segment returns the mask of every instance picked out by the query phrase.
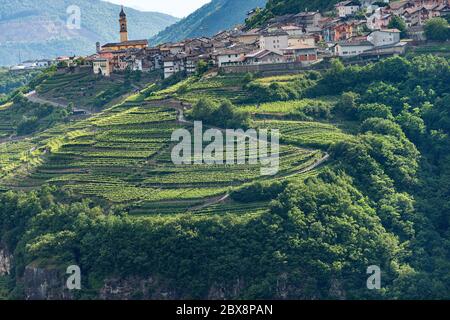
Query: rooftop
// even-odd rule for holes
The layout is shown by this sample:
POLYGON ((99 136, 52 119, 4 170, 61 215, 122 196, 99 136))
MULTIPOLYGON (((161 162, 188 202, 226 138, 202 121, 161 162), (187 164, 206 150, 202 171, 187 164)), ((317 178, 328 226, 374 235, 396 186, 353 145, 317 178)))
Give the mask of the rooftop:
POLYGON ((127 41, 115 43, 108 43, 102 46, 102 48, 114 47, 119 46, 123 46, 142 45, 148 45, 148 40, 129 40, 131 41, 127 41))

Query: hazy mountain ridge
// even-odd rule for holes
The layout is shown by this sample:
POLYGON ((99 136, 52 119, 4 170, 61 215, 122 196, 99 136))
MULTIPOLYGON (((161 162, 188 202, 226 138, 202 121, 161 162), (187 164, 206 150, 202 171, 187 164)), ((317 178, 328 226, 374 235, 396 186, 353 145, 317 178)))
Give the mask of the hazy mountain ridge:
POLYGON ((177 23, 167 28, 151 39, 153 43, 158 43, 179 41, 185 38, 190 38, 200 36, 210 36, 220 31, 231 28, 237 24, 243 23, 246 17, 248 11, 256 7, 264 7, 268 0, 213 0, 177 23))
MULTIPOLYGON (((0 35, 0 65, 8 65, 18 63, 20 54, 22 60, 29 59, 54 57, 60 55, 87 54, 95 51, 95 41, 103 42, 118 41, 118 15, 120 11, 120 6, 98 0, 3 0, 0 9, 0 27, 2 31, 0 35), (81 29, 73 30, 67 28, 66 23, 69 16, 66 9, 72 5, 77 5, 81 11, 81 29)), ((128 18, 130 39, 145 39, 154 35, 159 31, 180 20, 167 14, 152 12, 142 12, 129 8, 125 8, 128 18)))

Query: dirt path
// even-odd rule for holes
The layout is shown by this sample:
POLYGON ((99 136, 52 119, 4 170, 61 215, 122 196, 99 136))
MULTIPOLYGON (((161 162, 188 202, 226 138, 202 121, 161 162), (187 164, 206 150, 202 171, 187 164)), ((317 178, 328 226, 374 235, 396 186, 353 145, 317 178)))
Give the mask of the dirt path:
MULTIPOLYGON (((55 107, 63 108, 67 108, 69 104, 65 104, 46 99, 38 96, 37 92, 34 90, 25 95, 29 101, 40 104, 47 104, 51 105, 55 107)), ((79 108, 74 108, 73 112, 83 112, 87 115, 91 115, 93 113, 90 111, 85 109, 79 108)))

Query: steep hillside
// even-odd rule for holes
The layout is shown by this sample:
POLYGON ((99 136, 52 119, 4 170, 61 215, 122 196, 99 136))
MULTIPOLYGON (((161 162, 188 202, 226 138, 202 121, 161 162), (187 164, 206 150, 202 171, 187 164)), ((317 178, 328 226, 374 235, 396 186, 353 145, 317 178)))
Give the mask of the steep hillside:
POLYGON ((267 0, 213 0, 179 22, 167 28, 151 40, 157 43, 178 41, 187 38, 199 36, 210 36, 222 30, 228 29, 237 24, 243 23, 246 17, 247 12, 256 7, 263 7, 267 0))
MULTIPOLYGON (((95 41, 105 42, 118 41, 118 15, 120 11, 119 6, 98 0, 63 0, 59 1, 49 0, 3 0, 0 9, 0 27, 2 31, 0 35, 0 65, 8 65, 18 63, 20 55, 22 60, 57 56, 61 55, 86 54, 95 51, 95 41), (81 29, 68 29, 66 23, 70 15, 66 10, 73 5, 79 6, 81 13, 81 29)), ((126 8, 128 18, 130 38, 135 39, 149 38, 166 27, 178 21, 175 17, 160 13, 150 12, 142 12, 126 8)))
MULTIPOLYGON (((449 90, 450 64, 447 58, 429 55, 390 58, 362 66, 345 66, 335 59, 326 71, 269 77, 242 75, 193 76, 175 84, 164 82, 151 83, 125 100, 88 117, 55 125, 20 139, 0 141, 0 258, 13 261, 10 279, 3 278, 0 270, 0 297, 13 294, 19 298, 52 299, 67 297, 81 299, 449 299, 450 140, 449 90), (172 158, 175 142, 170 138, 176 129, 192 132, 194 119, 221 128, 235 128, 249 121, 249 127, 259 129, 280 129, 279 173, 274 176, 261 176, 259 169, 262 164, 174 164, 172 158), (61 290, 68 279, 57 275, 73 264, 79 265, 87 282, 74 296, 61 290), (368 290, 368 267, 378 266, 382 273, 381 290, 368 290)), ((53 76, 42 83, 38 95, 50 89, 64 92, 69 82, 75 86, 88 87, 71 74, 53 76)), ((65 98, 77 106, 78 98, 70 90, 65 98)), ((104 91, 101 86, 91 86, 90 91, 94 96, 104 91)), ((4 113, 15 105, 0 106, 0 120, 4 113)), ((250 160, 253 154, 247 146, 242 149, 250 160)), ((194 160, 201 156, 194 151, 194 160)))
POLYGON ((249 27, 257 26, 262 24, 272 17, 286 14, 297 13, 303 11, 313 11, 317 10, 322 11, 331 10, 333 9, 333 5, 339 2, 339 0, 301 0, 303 1, 295 0, 268 0, 267 4, 264 10, 262 10, 249 21, 248 22, 249 27))

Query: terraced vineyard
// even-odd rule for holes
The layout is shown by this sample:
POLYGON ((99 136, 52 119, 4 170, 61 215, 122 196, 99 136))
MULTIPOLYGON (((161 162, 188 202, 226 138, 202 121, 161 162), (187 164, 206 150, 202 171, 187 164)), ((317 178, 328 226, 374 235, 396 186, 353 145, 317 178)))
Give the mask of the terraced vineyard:
MULTIPOLYGON (((1 161, 4 174, 3 183, 16 188, 32 188, 46 183, 55 184, 73 192, 74 195, 102 198, 112 203, 127 205, 133 214, 140 215, 145 214, 186 212, 201 205, 209 199, 225 194, 231 190, 249 182, 274 178, 261 176, 260 171, 261 165, 174 165, 171 160, 171 135, 173 130, 184 127, 176 122, 176 110, 139 103, 129 102, 113 107, 89 119, 70 125, 62 125, 46 131, 32 139, 14 143, 2 144, 6 151, 2 153, 1 161), (20 168, 21 174, 16 174, 20 168)), ((290 146, 282 146, 280 150, 281 164, 278 177, 291 175, 310 165, 323 155, 321 152, 308 150, 290 146)), ((237 211, 231 208, 224 211, 237 211)), ((199 210, 205 213, 211 210, 199 210)))
POLYGON ((316 122, 294 121, 266 120, 261 121, 256 121, 255 124, 257 127, 279 129, 281 134, 280 142, 300 146, 306 146, 316 148, 326 149, 333 143, 344 140, 353 139, 352 135, 346 133, 333 124, 316 122))
MULTIPOLYGON (((193 103, 206 96, 216 100, 228 98, 235 102, 241 101, 243 76, 219 76, 210 78, 189 78, 165 89, 152 93, 145 101, 143 95, 154 86, 150 84, 147 89, 123 102, 87 119, 65 124, 61 124, 22 141, 2 143, 0 185, 4 188, 34 188, 46 183, 58 185, 81 198, 88 196, 105 200, 110 203, 125 206, 133 216, 179 214, 189 212, 201 215, 214 213, 225 214, 261 213, 267 210, 268 203, 236 203, 230 200, 215 202, 232 190, 256 181, 288 179, 295 182, 316 174, 320 169, 308 169, 325 156, 323 151, 307 149, 312 148, 326 149, 331 143, 352 137, 331 123, 289 121, 270 116, 285 115, 313 104, 330 105, 331 100, 300 100, 243 106, 239 107, 255 115, 254 126, 259 128, 280 129, 282 145, 280 149, 280 168, 276 176, 261 176, 261 164, 223 165, 174 165, 171 159, 171 150, 175 143, 171 141, 172 131, 182 128, 193 130, 191 126, 177 121, 177 111, 157 100, 164 98, 174 98, 193 103), (265 120, 257 120, 260 113, 268 116, 265 120)), ((57 75, 48 80, 39 88, 40 94, 69 102, 76 100, 84 104, 92 103, 92 98, 87 94, 77 99, 77 89, 95 87, 96 92, 101 92, 100 87, 108 90, 108 80, 97 80, 82 73, 57 75), (74 86, 73 91, 65 86, 74 86)), ((293 81, 297 76, 257 79, 262 83, 269 84, 278 81, 293 81)), ((247 145, 246 155, 250 153, 247 145)))
MULTIPOLYGON (((124 87, 125 79, 125 75, 115 75, 111 78, 104 77, 100 77, 91 73, 90 69, 83 70, 72 73, 66 73, 56 74, 42 83, 37 89, 38 94, 45 98, 64 104, 71 102, 77 107, 92 110, 97 109, 126 93, 134 89, 124 87)), ((132 84, 136 86, 140 86, 146 82, 154 80, 157 75, 149 74, 144 74, 141 79, 137 80, 130 79, 132 84)))
POLYGON ((243 76, 229 75, 226 75, 220 76, 199 79, 195 77, 191 77, 165 89, 155 92, 148 97, 147 100, 158 100, 168 98, 175 98, 190 103, 194 103, 203 98, 210 98, 214 100, 228 99, 234 103, 238 103, 246 97, 246 92, 242 89, 243 83, 243 76))

